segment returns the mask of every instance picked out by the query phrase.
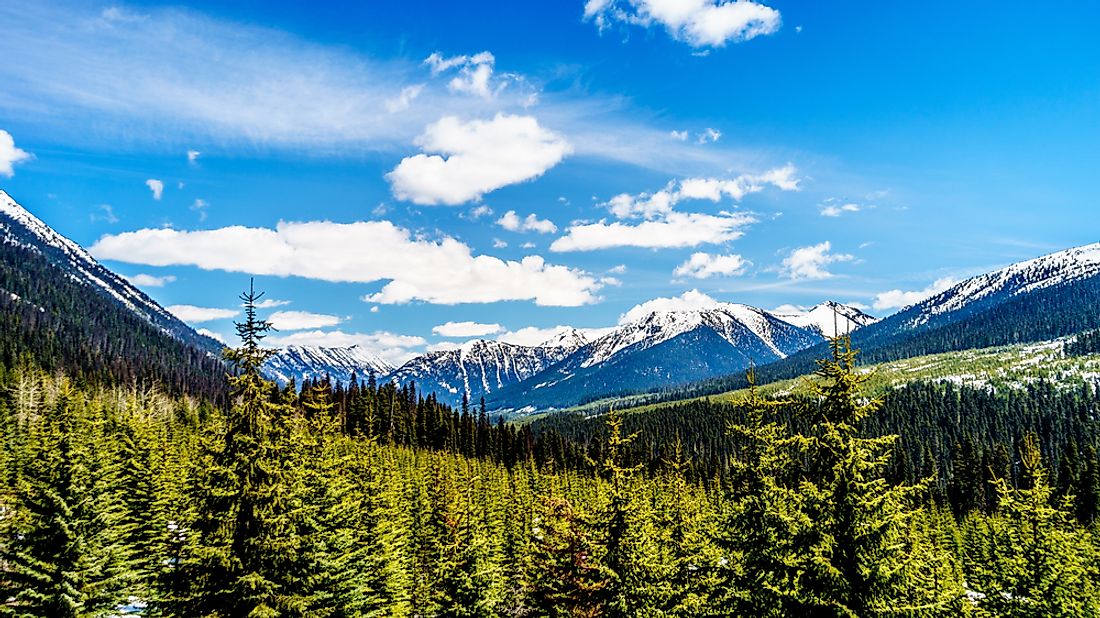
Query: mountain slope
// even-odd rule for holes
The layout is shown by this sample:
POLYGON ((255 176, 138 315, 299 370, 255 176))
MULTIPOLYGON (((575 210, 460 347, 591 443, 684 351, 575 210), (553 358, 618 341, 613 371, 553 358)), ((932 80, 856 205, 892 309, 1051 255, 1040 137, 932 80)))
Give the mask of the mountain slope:
MULTIPOLYGON (((929 354, 1048 340, 1100 327, 1100 247, 1100 243, 1069 249, 1019 263, 963 281, 949 289, 852 333, 853 346, 861 351, 862 361, 868 363, 896 360, 929 354)), ((818 345, 758 369, 757 377, 762 382, 791 378, 812 371, 815 361, 829 353, 826 346, 818 345)), ((744 376, 733 375, 685 387, 682 395, 691 396, 732 390, 742 386, 744 376)))
POLYGON ((0 190, 0 361, 10 366, 24 357, 47 369, 61 369, 88 379, 120 382, 157 381, 175 391, 220 396, 224 394, 224 368, 217 356, 221 348, 217 342, 195 332, 121 277, 102 266, 92 256, 17 204, 8 194, 0 190))
POLYGON ((473 402, 539 373, 564 359, 575 351, 580 333, 575 332, 565 337, 559 336, 542 346, 523 346, 496 341, 478 340, 468 342, 453 350, 430 352, 409 361, 383 378, 403 386, 413 381, 422 393, 434 392, 439 400, 453 405, 460 404, 464 392, 473 402))
POLYGON ((282 386, 292 380, 300 386, 306 379, 317 380, 327 377, 337 383, 349 383, 353 375, 360 381, 366 381, 370 375, 383 376, 393 371, 394 367, 378 356, 358 346, 342 347, 313 347, 292 345, 281 349, 264 364, 263 372, 282 386))
POLYGON ((766 364, 822 341, 818 332, 791 324, 765 311, 745 305, 725 304, 713 309, 684 311, 659 311, 627 324, 579 349, 559 364, 528 379, 502 390, 490 398, 490 407, 501 411, 532 410, 566 407, 597 397, 676 385, 743 370, 751 364, 766 364))

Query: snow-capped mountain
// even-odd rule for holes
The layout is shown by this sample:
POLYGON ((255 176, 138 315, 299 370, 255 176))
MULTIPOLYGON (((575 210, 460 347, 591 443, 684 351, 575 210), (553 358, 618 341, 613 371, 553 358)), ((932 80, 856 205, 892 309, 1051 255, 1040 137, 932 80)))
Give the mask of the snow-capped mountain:
POLYGON ((366 381, 372 373, 377 379, 390 373, 394 368, 391 364, 375 354, 357 345, 346 347, 321 347, 292 345, 281 349, 265 363, 263 370, 266 375, 283 386, 292 379, 300 386, 305 379, 318 380, 327 377, 337 383, 349 383, 354 375, 361 381, 366 381))
POLYGON ((1061 251, 1011 265, 1002 269, 968 279, 939 294, 904 309, 899 313, 914 314, 910 322, 911 326, 919 326, 941 315, 975 310, 1026 294, 1094 277, 1100 274, 1100 242, 1061 251))
POLYGON ((673 385, 742 371, 751 364, 767 364, 820 342, 823 337, 816 331, 794 325, 758 308, 737 304, 725 304, 702 310, 657 311, 626 324, 580 348, 560 363, 519 383, 502 390, 490 399, 491 407, 500 410, 543 409, 573 405, 590 398, 673 385))
POLYGON ((384 378, 401 385, 414 381, 421 392, 434 392, 441 401, 455 405, 461 402, 464 392, 473 403, 483 396, 487 397, 505 387, 528 378, 556 364, 574 352, 578 343, 584 339, 581 333, 574 331, 553 338, 545 344, 537 346, 523 346, 498 341, 474 340, 462 344, 456 349, 431 352, 411 359, 384 378))
POLYGON ((803 328, 813 330, 824 336, 833 336, 850 333, 862 327, 875 322, 877 318, 869 315, 857 308, 841 304, 834 301, 826 301, 815 306, 808 310, 797 312, 785 311, 772 313, 777 317, 787 322, 803 328))
POLYGON ((17 203, 9 194, 0 189, 0 242, 29 251, 44 258, 72 280, 94 290, 174 339, 214 354, 220 354, 221 346, 217 341, 199 334, 186 324, 174 316, 122 277, 104 267, 79 245, 58 233, 17 203))

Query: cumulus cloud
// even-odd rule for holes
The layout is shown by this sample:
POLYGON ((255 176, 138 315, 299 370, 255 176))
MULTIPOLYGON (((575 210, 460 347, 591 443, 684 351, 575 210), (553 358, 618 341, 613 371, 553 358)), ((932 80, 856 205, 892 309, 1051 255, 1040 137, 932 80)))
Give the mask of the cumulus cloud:
POLYGON ((735 240, 743 235, 743 228, 757 221, 755 217, 745 213, 721 213, 717 215, 671 212, 661 220, 644 221, 634 225, 621 222, 601 222, 569 226, 565 235, 555 240, 549 248, 554 252, 589 251, 618 247, 663 248, 692 247, 704 244, 716 244, 735 240))
POLYGON ((666 215, 681 201, 695 199, 717 202, 726 197, 738 202, 750 194, 762 191, 770 186, 783 191, 799 191, 800 179, 796 177, 797 171, 792 163, 757 174, 743 174, 730 179, 699 177, 670 182, 662 189, 652 193, 629 194, 625 193, 614 196, 604 204, 615 216, 622 219, 640 217, 650 219, 666 215))
POLYGON ((692 254, 689 259, 677 267, 674 271, 674 276, 703 279, 715 276, 733 276, 742 274, 751 263, 745 260, 742 256, 736 254, 720 255, 698 252, 692 254))
POLYGON ((695 288, 675 297, 659 297, 636 305, 619 317, 619 324, 624 324, 636 321, 654 312, 698 310, 712 309, 721 305, 722 303, 695 288))
POLYGON ((783 260, 780 272, 785 276, 791 279, 826 279, 835 276, 824 267, 830 264, 841 262, 848 262, 854 260, 854 256, 849 254, 839 254, 831 253, 831 244, 829 240, 815 245, 796 248, 783 260))
POLYGON ((270 315, 268 319, 276 329, 286 331, 326 328, 337 325, 343 321, 339 316, 301 311, 279 311, 270 315))
POLYGON ((418 354, 416 349, 427 344, 426 340, 421 337, 398 334, 382 331, 367 333, 350 333, 339 330, 328 331, 322 330, 305 330, 283 335, 277 335, 266 338, 265 343, 275 347, 284 347, 294 345, 328 347, 348 347, 357 345, 374 353, 393 365, 399 365, 418 354))
POLYGON ((136 274, 136 275, 125 277, 127 281, 136 286, 145 287, 160 288, 167 284, 175 281, 176 277, 172 275, 157 276, 146 274, 136 274))
POLYGON ((226 340, 224 336, 219 333, 204 328, 200 328, 195 331, 199 334, 204 336, 209 337, 219 342, 223 345, 228 345, 226 340))
POLYGON ((584 17, 592 21, 602 30, 615 23, 648 27, 655 25, 662 25, 672 37, 694 47, 721 47, 730 42, 742 42, 778 31, 781 25, 781 16, 779 11, 759 3, 747 0, 588 0, 585 5, 584 17))
POLYGON ((24 162, 32 158, 31 154, 15 146, 14 139, 11 134, 4 130, 0 130, 0 176, 11 177, 14 175, 14 165, 24 162))
POLYGON ((236 309, 212 308, 195 306, 186 304, 179 304, 166 307, 167 310, 181 320, 190 323, 199 323, 235 317, 240 311, 236 309))
POLYGON ((503 328, 500 324, 492 323, 481 323, 470 321, 463 321, 459 322, 452 321, 435 326, 432 330, 433 334, 444 337, 458 338, 479 337, 494 334, 501 332, 503 328))
POLYGON ((927 287, 921 290, 907 291, 895 289, 879 293, 875 296, 872 306, 877 310, 883 310, 901 308, 917 303, 942 292, 958 284, 959 280, 952 277, 943 277, 935 281, 927 287))
POLYGON ((511 210, 503 215, 496 223, 507 231, 520 232, 532 231, 544 234, 557 232, 558 228, 553 222, 544 219, 540 219, 534 214, 530 214, 525 218, 520 218, 515 211, 511 210))
POLYGON ((493 119, 464 122, 453 116, 447 116, 428 126, 414 143, 427 153, 404 158, 386 177, 396 198, 423 205, 455 205, 478 199, 485 193, 540 176, 572 152, 572 147, 563 137, 541 126, 534 117, 498 113, 493 119))
POLYGON ((192 265, 203 269, 277 276, 295 276, 326 281, 365 283, 387 281, 380 291, 364 298, 368 303, 395 304, 420 301, 440 304, 485 303, 507 300, 533 300, 537 305, 574 306, 595 302, 600 283, 585 271, 547 263, 541 256, 528 256, 518 261, 473 254, 469 246, 449 236, 436 241, 413 237, 409 231, 385 220, 344 224, 321 221, 278 224, 275 229, 238 226, 195 231, 152 228, 101 237, 90 249, 98 258, 151 266, 192 265))

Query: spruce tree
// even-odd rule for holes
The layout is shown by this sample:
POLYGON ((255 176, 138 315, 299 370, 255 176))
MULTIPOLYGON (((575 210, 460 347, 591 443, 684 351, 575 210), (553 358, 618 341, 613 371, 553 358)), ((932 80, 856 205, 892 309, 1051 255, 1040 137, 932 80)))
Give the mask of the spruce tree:
POLYGON ((302 535, 302 504, 283 450, 289 448, 288 411, 276 401, 275 386, 263 377, 260 367, 275 352, 260 345, 272 325, 257 316, 257 301, 263 296, 252 288, 241 296, 246 318, 235 326, 242 345, 224 352, 234 371, 228 377, 232 392, 232 405, 217 436, 213 451, 200 463, 196 519, 187 531, 191 541, 183 559, 181 579, 190 585, 182 598, 170 600, 168 610, 180 616, 269 617, 310 615, 313 564, 304 550, 312 540, 302 535))
POLYGON ((1063 617, 1100 615, 1100 591, 1093 570, 1097 555, 1090 535, 1074 523, 1072 496, 1058 500, 1048 478, 1048 471, 1042 464, 1035 435, 1028 435, 1022 446, 1021 459, 1028 488, 1012 488, 1003 477, 995 479, 994 485, 1000 501, 997 513, 990 518, 972 517, 967 526, 967 579, 981 614, 1011 618, 1029 616, 1063 617))
POLYGON ((4 541, 1 545, 4 586, 11 595, 3 609, 19 616, 40 616, 46 618, 73 618, 101 614, 126 599, 121 587, 126 572, 127 555, 111 527, 117 506, 107 489, 111 479, 95 477, 91 471, 96 459, 106 455, 105 451, 95 452, 92 428, 84 412, 81 397, 67 384, 60 384, 53 406, 46 406, 42 416, 27 421, 28 458, 17 481, 12 513, 3 520, 4 541))
POLYGON ((860 424, 879 409, 882 401, 866 397, 862 388, 871 375, 859 372, 849 336, 831 338, 832 358, 818 362, 817 380, 809 383, 814 399, 807 410, 815 429, 798 440, 806 463, 805 479, 798 485, 805 514, 809 517, 808 551, 798 567, 803 569, 796 592, 815 613, 863 617, 885 613, 931 615, 951 615, 960 610, 962 591, 959 583, 944 577, 937 578, 941 588, 928 589, 913 585, 911 577, 949 564, 936 546, 912 537, 911 519, 919 513, 918 500, 927 492, 924 485, 892 485, 886 481, 885 470, 898 436, 862 437, 860 424))

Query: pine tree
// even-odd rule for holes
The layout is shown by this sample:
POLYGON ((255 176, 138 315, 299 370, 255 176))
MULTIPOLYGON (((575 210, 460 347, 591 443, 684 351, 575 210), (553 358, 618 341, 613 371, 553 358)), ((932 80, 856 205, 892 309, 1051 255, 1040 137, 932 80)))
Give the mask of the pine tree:
POLYGON ((1035 436, 1029 434, 1022 445, 1021 460, 1029 489, 1012 488, 1003 477, 995 479, 994 485, 999 498, 998 512, 990 518, 973 517, 967 524, 967 583, 977 594, 977 605, 982 614, 1009 618, 1031 616, 1067 617, 1100 615, 1099 589, 1092 568, 1097 557, 1090 535, 1074 523, 1072 497, 1068 496, 1056 501, 1046 468, 1042 464, 1035 436))

